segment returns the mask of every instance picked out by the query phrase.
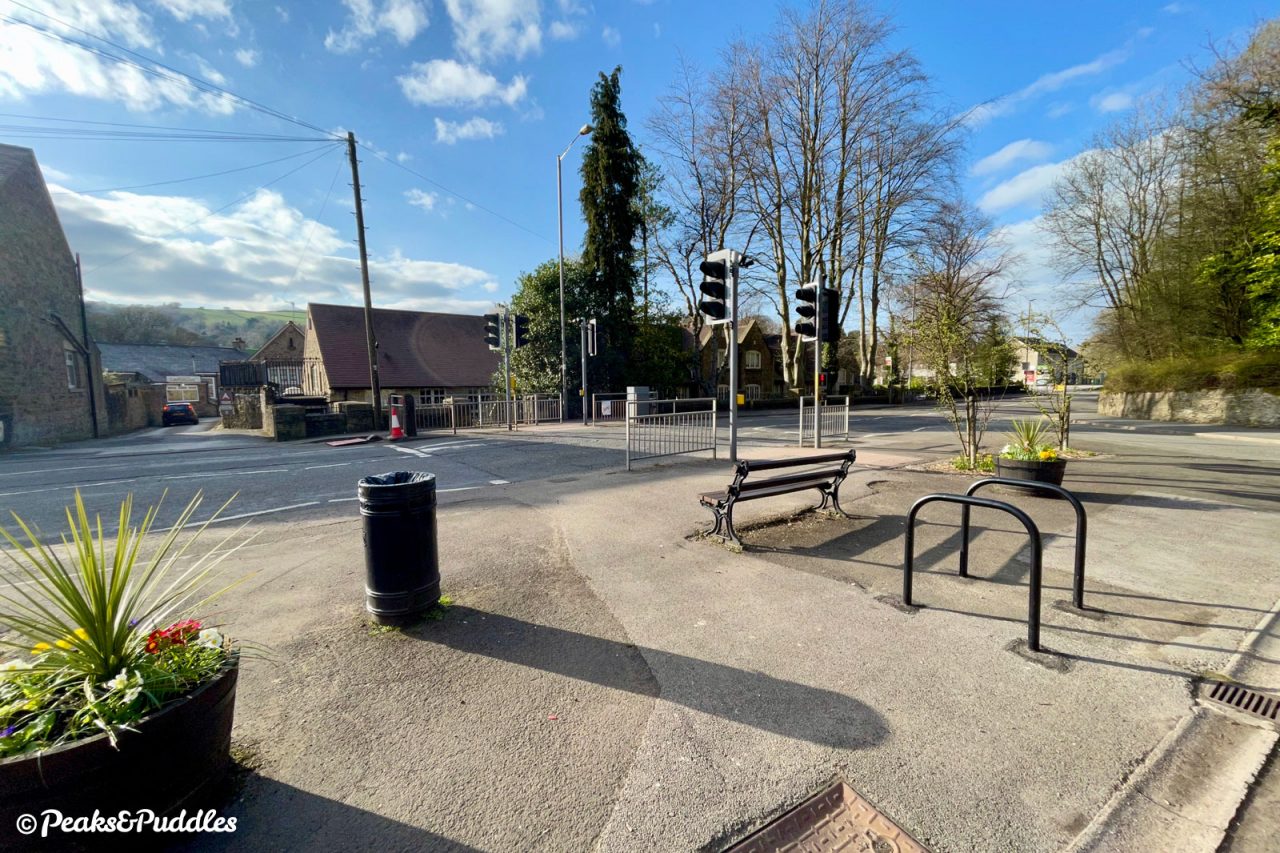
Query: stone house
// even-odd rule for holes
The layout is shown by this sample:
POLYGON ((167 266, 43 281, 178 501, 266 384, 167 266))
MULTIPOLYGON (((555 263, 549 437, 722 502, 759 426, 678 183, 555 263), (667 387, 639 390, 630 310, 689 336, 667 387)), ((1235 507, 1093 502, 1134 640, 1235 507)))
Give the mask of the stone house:
POLYGON ((191 402, 201 418, 218 415, 220 361, 240 360, 244 354, 235 348, 208 346, 184 346, 161 344, 124 344, 102 343, 101 348, 103 369, 112 373, 137 375, 144 381, 164 390, 156 403, 157 407, 165 402, 191 402))
POLYGON ((263 363, 270 361, 302 360, 304 356, 306 332, 291 320, 288 321, 251 356, 249 360, 254 362, 263 363))
POLYGON ((77 259, 73 256, 32 149, 0 144, 0 447, 93 438, 107 427, 99 355, 96 344, 87 334, 77 259))
MULTIPOLYGON (((738 378, 740 393, 748 400, 781 397, 787 393, 777 352, 769 345, 768 337, 759 323, 752 318, 738 328, 738 378)), ((728 349, 724 326, 710 326, 704 325, 695 339, 691 333, 686 338, 686 345, 694 350, 694 375, 691 379, 690 394, 696 396, 707 394, 714 385, 719 399, 728 400, 729 378, 728 349)))
MULTIPOLYGON (((414 394, 420 404, 438 403, 449 397, 471 399, 492 393, 493 378, 500 366, 500 357, 485 344, 484 319, 478 316, 374 308, 373 317, 383 407, 391 394, 414 394)), ((304 357, 304 389, 307 394, 326 397, 330 402, 347 401, 371 402, 371 387, 363 307, 308 304, 304 357)))

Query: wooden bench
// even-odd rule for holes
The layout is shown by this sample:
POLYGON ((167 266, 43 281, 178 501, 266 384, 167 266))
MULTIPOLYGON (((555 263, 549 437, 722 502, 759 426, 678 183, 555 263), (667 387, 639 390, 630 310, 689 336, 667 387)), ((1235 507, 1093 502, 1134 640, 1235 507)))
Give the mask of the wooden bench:
POLYGON ((715 527, 706 534, 742 546, 733 526, 732 513, 736 503, 814 489, 822 493, 822 502, 818 509, 827 509, 829 505, 842 516, 848 517, 839 504, 838 491, 856 457, 856 451, 852 449, 846 451, 775 460, 741 460, 736 463, 735 478, 724 491, 702 493, 699 497, 700 504, 712 511, 715 517, 715 527), (767 478, 750 478, 758 472, 806 467, 823 466, 812 470, 784 474, 767 478))

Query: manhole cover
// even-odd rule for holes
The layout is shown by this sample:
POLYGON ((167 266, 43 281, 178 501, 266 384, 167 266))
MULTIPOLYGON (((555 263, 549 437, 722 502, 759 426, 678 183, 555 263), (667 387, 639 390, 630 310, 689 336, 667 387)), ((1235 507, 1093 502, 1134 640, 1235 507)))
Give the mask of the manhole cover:
POLYGON ((928 853, 927 849, 845 783, 838 782, 783 815, 744 840, 728 849, 727 853, 844 853, 928 853))
POLYGON ((1280 721, 1280 701, 1273 697, 1235 685, 1224 682, 1215 682, 1209 695, 1210 699, 1236 708, 1250 714, 1272 721, 1280 721))

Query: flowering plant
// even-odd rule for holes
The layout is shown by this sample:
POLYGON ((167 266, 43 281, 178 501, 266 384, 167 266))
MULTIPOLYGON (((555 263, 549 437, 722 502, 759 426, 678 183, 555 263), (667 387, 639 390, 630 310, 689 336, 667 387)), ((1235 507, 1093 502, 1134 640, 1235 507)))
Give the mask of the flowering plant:
POLYGON ((214 551, 186 559, 193 543, 222 510, 195 527, 194 535, 178 542, 202 500, 197 495, 144 561, 140 549, 159 508, 149 508, 140 526, 130 527, 132 498, 123 501, 114 539, 104 534, 100 517, 91 522, 79 492, 67 513, 71 533, 61 541, 70 558, 63 559, 14 513, 25 543, 0 526, 0 537, 12 548, 3 552, 18 573, 0 592, 0 622, 13 629, 0 642, 20 655, 0 665, 0 758, 43 749, 103 732, 115 743, 117 734, 166 702, 183 695, 215 676, 237 652, 217 629, 185 616, 227 588, 208 593, 220 564, 249 540, 222 549, 239 531, 232 531, 214 551))
POLYGON ((1002 447, 999 454, 1001 458, 1028 461, 1043 461, 1050 462, 1058 460, 1058 452, 1050 445, 1042 442, 1046 431, 1045 423, 1040 420, 1015 420, 1011 422, 1012 432, 1007 436, 1012 440, 1002 447))

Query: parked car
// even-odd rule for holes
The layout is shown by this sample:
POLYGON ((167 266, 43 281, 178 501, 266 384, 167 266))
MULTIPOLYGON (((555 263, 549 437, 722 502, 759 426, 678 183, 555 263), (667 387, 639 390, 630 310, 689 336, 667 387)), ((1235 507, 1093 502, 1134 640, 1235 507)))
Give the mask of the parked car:
POLYGON ((198 424, 199 419, 191 403, 166 403, 162 410, 162 420, 164 425, 168 426, 177 423, 198 424))

